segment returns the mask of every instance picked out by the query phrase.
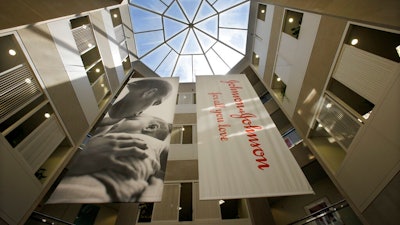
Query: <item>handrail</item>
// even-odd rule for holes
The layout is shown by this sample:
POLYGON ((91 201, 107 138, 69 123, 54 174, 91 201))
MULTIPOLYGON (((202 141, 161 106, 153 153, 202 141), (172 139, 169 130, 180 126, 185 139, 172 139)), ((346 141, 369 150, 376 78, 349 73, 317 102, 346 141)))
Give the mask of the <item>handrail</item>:
POLYGON ((334 213, 338 210, 344 208, 348 206, 348 204, 344 199, 337 202, 315 212, 307 216, 290 223, 287 225, 292 225, 305 220, 305 222, 301 224, 306 224, 313 221, 330 214, 334 213))

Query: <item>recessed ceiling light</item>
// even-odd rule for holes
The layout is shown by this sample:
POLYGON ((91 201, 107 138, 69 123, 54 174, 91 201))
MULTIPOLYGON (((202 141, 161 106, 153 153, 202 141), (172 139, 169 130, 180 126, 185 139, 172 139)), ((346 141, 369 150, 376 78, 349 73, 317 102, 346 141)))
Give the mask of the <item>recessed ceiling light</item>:
POLYGON ((113 14, 113 17, 116 18, 119 16, 117 14, 113 14))
POLYGON ((10 49, 8 52, 11 56, 15 56, 16 55, 16 51, 14 49, 10 49))
POLYGON ((326 108, 331 108, 332 107, 332 103, 327 103, 326 106, 326 108))
POLYGON ((45 118, 50 118, 50 113, 46 113, 44 114, 45 118))
POLYGON ((97 68, 96 67, 95 72, 99 73, 101 71, 99 70, 101 69, 97 68))
POLYGON ((275 79, 279 82, 281 81, 281 78, 277 77, 279 78, 275 79))
POLYGON ((290 23, 291 23, 295 20, 293 18, 289 18, 288 21, 290 23))
POLYGON ((354 38, 356 39, 352 39, 351 41, 351 45, 355 45, 358 44, 358 39, 354 38))
POLYGON ((261 13, 265 13, 265 10, 261 10, 261 13))

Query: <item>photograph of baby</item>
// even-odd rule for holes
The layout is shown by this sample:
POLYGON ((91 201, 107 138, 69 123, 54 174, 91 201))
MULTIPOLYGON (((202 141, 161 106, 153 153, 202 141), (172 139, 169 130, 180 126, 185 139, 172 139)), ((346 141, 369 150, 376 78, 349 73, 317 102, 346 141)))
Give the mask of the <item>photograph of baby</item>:
POLYGON ((47 203, 98 203, 121 202, 154 202, 161 201, 164 177, 167 159, 178 88, 178 79, 172 78, 132 78, 128 82, 109 109, 103 119, 98 123, 86 144, 69 163, 67 172, 49 198, 47 203))

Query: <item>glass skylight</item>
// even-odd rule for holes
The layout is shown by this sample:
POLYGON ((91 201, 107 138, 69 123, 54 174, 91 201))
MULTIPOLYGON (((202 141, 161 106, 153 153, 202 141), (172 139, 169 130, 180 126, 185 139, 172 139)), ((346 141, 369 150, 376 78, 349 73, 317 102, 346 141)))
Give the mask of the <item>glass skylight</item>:
POLYGON ((180 77, 180 82, 195 82, 195 75, 224 75, 245 56, 246 50, 247 35, 250 1, 246 0, 130 0, 130 11, 134 34, 138 57, 143 63, 162 77, 180 77))

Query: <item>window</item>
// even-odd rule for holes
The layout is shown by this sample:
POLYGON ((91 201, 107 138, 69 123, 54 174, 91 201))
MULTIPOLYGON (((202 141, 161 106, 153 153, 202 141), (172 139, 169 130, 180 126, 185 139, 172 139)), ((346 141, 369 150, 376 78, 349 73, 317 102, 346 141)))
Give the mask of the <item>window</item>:
POLYGON ((272 83, 272 88, 278 96, 280 99, 281 97, 282 101, 285 96, 286 89, 286 85, 282 80, 280 77, 275 74, 274 73, 274 77, 272 83))
POLYGON ((171 144, 193 144, 197 142, 197 133, 196 126, 194 125, 174 125, 171 134, 171 144))
POLYGON ((296 12, 294 11, 286 10, 285 17, 283 23, 283 32, 297 39, 298 39, 300 32, 301 25, 302 21, 303 13, 296 12))
POLYGON ((178 93, 177 101, 176 103, 177 105, 190 104, 196 104, 196 93, 194 92, 190 92, 186 93, 180 92, 182 93, 178 93))
POLYGON ((254 52, 253 51, 252 58, 252 63, 257 69, 259 65, 259 55, 254 52))
POLYGON ((265 21, 265 17, 267 6, 263 4, 258 4, 257 19, 259 19, 263 21, 265 21))

